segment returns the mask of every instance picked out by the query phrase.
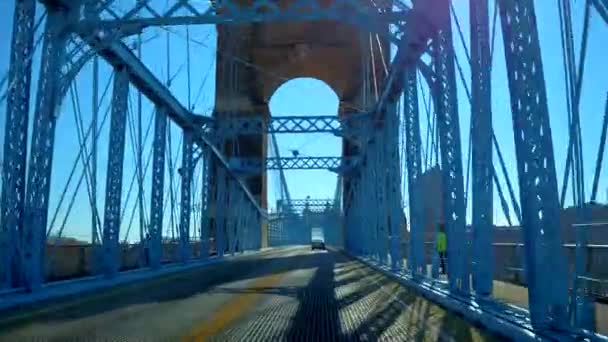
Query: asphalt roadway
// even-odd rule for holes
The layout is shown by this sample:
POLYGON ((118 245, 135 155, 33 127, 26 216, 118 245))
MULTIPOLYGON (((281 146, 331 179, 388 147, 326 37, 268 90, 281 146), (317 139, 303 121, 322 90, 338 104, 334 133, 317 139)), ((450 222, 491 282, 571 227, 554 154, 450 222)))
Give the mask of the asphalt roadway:
POLYGON ((311 251, 309 247, 290 247, 261 253, 257 255, 246 255, 194 270, 146 282, 129 285, 67 301, 11 314, 0 318, 0 341, 266 341, 475 341, 498 340, 498 338, 469 324, 458 316, 450 314, 407 289, 362 264, 334 251, 311 251))

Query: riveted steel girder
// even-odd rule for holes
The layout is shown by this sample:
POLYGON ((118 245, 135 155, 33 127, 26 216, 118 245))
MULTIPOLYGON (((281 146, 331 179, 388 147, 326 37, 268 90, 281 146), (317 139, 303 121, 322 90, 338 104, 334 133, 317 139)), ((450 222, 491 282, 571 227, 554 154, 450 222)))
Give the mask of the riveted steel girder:
POLYGON ((190 233, 191 203, 192 197, 191 190, 192 178, 194 169, 193 154, 193 140, 192 133, 188 131, 184 131, 183 135, 182 154, 182 165, 180 169, 181 181, 181 191, 179 237, 179 249, 181 262, 185 263, 189 260, 191 255, 190 246, 190 233))
POLYGON ((493 170, 492 137, 493 133, 492 124, 491 97, 491 72, 488 0, 470 1, 471 49, 471 55, 472 95, 471 99, 472 141, 472 184, 473 212, 472 225, 473 233, 471 266, 474 291, 479 294, 488 295, 492 293, 493 281, 494 250, 492 246, 493 216, 493 170))
POLYGON ((2 190, 0 208, 0 289, 10 287, 19 280, 18 267, 12 267, 20 262, 19 251, 19 234, 21 229, 22 215, 24 207, 27 147, 29 104, 31 80, 32 59, 27 57, 24 61, 24 56, 30 56, 33 52, 34 27, 35 11, 36 7, 35 0, 17 1, 15 5, 8 82, 6 119, 4 147, 4 162, 2 170, 2 190))
MULTIPOLYGON (((445 224, 447 239, 447 252, 450 256, 447 261, 448 275, 451 291, 465 293, 470 290, 465 243, 466 218, 465 214, 461 142, 457 102, 454 53, 452 42, 452 36, 451 25, 447 25, 441 29, 433 43, 433 57, 436 78, 433 85, 435 105, 437 113, 441 154, 442 193, 443 203, 443 219, 445 224)), ((446 16, 450 23, 450 7, 449 1, 444 1, 434 11, 441 12, 440 16, 446 16)))
POLYGON ((211 193, 210 174, 211 166, 209 149, 203 149, 202 154, 202 161, 203 163, 202 168, 201 201, 200 231, 201 249, 201 253, 200 255, 201 259, 206 259, 209 255, 209 235, 211 219, 209 211, 209 206, 211 193))
POLYGON ((156 268, 160 267, 162 256, 162 234, 164 205, 163 207, 164 197, 165 159, 167 122, 167 117, 163 108, 159 108, 156 113, 153 146, 152 181, 150 220, 149 232, 150 236, 149 246, 150 256, 150 264, 152 268, 156 268))
POLYGON ((110 278, 115 277, 120 267, 119 248, 120 217, 124 158, 127 112, 129 85, 129 78, 125 69, 116 71, 114 78, 111 120, 106 183, 106 191, 103 234, 103 271, 106 277, 110 278))
POLYGON ((66 10, 49 8, 43 41, 41 68, 39 77, 32 137, 32 144, 30 157, 21 242, 24 277, 24 285, 31 289, 41 286, 43 273, 43 254, 46 238, 46 233, 54 141, 55 136, 56 112, 60 103, 59 90, 59 79, 67 38, 64 28, 71 14, 66 10))
POLYGON ((283 157, 279 158, 267 158, 263 165, 261 159, 251 158, 231 158, 231 166, 234 171, 238 173, 249 172, 255 173, 264 170, 329 170, 337 172, 346 171, 356 166, 358 162, 357 157, 283 157))
POLYGON ((562 328, 567 325, 568 288, 566 264, 561 245, 560 228, 560 214, 557 181, 546 91, 534 5, 533 0, 498 0, 508 77, 512 112, 516 155, 517 159, 523 234, 524 240, 531 321, 534 327, 541 329, 551 327, 562 328))
POLYGON ((410 240, 408 265, 413 277, 419 277, 427 274, 424 252, 424 241, 425 219, 423 203, 423 190, 420 183, 420 178, 422 175, 422 164, 421 157, 422 145, 420 131, 419 110, 417 88, 417 74, 415 70, 408 70, 404 75, 404 114, 406 149, 406 159, 408 179, 409 208, 410 218, 410 240))
POLYGON ((199 124, 202 129, 208 136, 210 140, 218 141, 239 135, 255 135, 270 134, 293 133, 297 134, 302 133, 328 133, 343 137, 357 143, 361 143, 367 139, 371 134, 374 128, 370 126, 371 114, 348 114, 339 119, 337 116, 292 116, 272 117, 268 120, 260 116, 250 115, 246 117, 226 118, 219 120, 207 117, 199 116, 195 116, 195 122, 199 124))

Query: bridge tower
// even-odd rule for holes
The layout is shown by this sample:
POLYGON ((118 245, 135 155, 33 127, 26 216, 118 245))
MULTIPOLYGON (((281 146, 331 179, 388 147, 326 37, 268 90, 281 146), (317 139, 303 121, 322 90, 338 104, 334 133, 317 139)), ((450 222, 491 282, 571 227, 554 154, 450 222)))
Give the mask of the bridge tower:
MULTIPOLYGON (((390 61, 390 42, 381 35, 368 33, 355 26, 332 21, 269 22, 240 25, 229 24, 217 26, 216 96, 213 116, 220 120, 232 117, 261 117, 267 122, 270 117, 269 102, 274 92, 284 83, 297 77, 311 77, 325 82, 334 90, 339 99, 339 116, 370 110, 377 98, 390 61)), ((266 158, 267 137, 263 135, 241 135, 234 137, 227 137, 222 145, 226 156, 234 158, 266 158)), ((267 185, 265 171, 247 177, 247 185, 262 207, 267 208, 267 185)), ((345 139, 343 143, 343 155, 348 156, 356 153, 356 145, 345 139)), ((262 226, 262 246, 267 245, 267 226, 262 226)), ((289 1, 282 1, 281 6, 287 6, 289 1)), ((347 178, 343 185, 346 189, 349 183, 347 178)), ((330 1, 323 5, 329 6, 330 1)))

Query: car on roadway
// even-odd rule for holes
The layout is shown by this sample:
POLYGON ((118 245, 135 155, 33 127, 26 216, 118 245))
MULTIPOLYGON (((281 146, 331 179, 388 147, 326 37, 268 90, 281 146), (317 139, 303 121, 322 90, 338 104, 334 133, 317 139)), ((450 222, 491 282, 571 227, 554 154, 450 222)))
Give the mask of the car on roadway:
POLYGON ((311 250, 319 249, 320 250, 324 250, 326 249, 324 241, 319 239, 313 239, 311 243, 311 250))

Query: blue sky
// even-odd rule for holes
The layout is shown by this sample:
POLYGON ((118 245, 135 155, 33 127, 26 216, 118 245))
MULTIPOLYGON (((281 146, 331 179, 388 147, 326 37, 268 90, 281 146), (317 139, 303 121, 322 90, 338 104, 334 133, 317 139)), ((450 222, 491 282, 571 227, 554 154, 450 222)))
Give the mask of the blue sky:
MULTIPOLYGON (((170 28, 171 74, 176 74, 170 87, 183 104, 190 103, 196 113, 209 114, 213 107, 215 92, 215 28, 208 26, 191 26, 188 33, 197 43, 190 43, 190 72, 192 81, 189 90, 187 76, 185 27, 170 28)), ((604 58, 608 55, 608 27, 596 13, 592 13, 590 36, 581 103, 586 192, 589 198, 608 84, 604 58)), ((567 117, 558 15, 556 1, 537 0, 536 6, 555 153, 558 182, 560 187, 566 158, 567 140, 567 117)), ((273 116, 298 115, 336 114, 338 101, 334 92, 321 81, 312 79, 297 79, 286 83, 277 90, 270 100, 271 112, 273 116)), ((501 32, 498 24, 492 72, 493 110, 494 129, 508 164, 508 172, 518 194, 511 117, 501 32)), ((78 150, 71 96, 67 95, 57 125, 56 146, 51 192, 51 217, 59 201, 78 150)), ((293 198, 326 198, 334 196, 336 176, 329 171, 287 171, 287 181, 293 198)), ((313 156, 340 155, 340 140, 332 136, 320 135, 278 136, 281 155, 289 155, 291 149, 298 149, 302 155, 313 156)), ((167 72, 165 30, 151 29, 144 32, 143 61, 160 79, 165 80, 167 72)), ((65 225, 64 234, 86 239, 90 238, 90 208, 84 181, 75 198, 73 207, 65 225)), ((7 18, 0 23, 0 77, 7 70, 12 20, 12 0, 0 1, 0 11, 7 18)), ((89 62, 82 70, 76 81, 84 125, 88 127, 91 117, 91 66, 89 62)), ((108 121, 100 133, 98 168, 98 209, 103 211, 108 130, 108 121)), ((464 164, 466 158, 470 109, 463 86, 459 79, 458 84, 459 107, 464 164)), ((578 56, 582 26, 584 1, 572 2, 575 34, 575 48, 578 56)), ((130 136, 127 132, 124 192, 123 201, 135 170, 130 136)), ((468 1, 453 0, 454 7, 468 46, 468 1)), ((454 48, 465 75, 466 82, 470 85, 470 73, 456 27, 454 25, 454 48)), ((180 130, 172 127, 172 160, 180 159, 179 142, 180 130)), ((152 117, 152 105, 144 99, 142 109, 143 131, 152 117)), ((83 166, 78 164, 76 175, 59 212, 64 213, 83 166)), ((269 204, 274 202, 276 191, 276 174, 269 174, 269 204)), ((605 176, 608 171, 604 168, 601 178, 599 200, 605 200, 608 183, 605 176)), ((100 88, 109 80, 110 70, 102 61, 101 66, 100 88)), ((131 99, 133 111, 130 115, 136 121, 137 104, 136 93, 132 88, 131 99)), ((505 223, 504 217, 499 211, 499 203, 497 197, 495 201, 496 223, 505 223)), ((0 103, 0 120, 2 141, 6 104, 0 103)), ((130 241, 138 237, 137 224, 133 224, 128 237, 130 241)), ((144 145, 144 157, 149 154, 151 143, 151 137, 144 145)), ((123 220, 122 235, 126 234, 129 215, 123 220)), ((109 103, 107 96, 100 107, 103 114, 109 103)), ((424 137, 427 127, 423 114, 421 131, 424 137)), ((34 57, 34 71, 39 69, 39 55, 34 57)), ((149 207, 149 190, 145 190, 145 204, 149 207)), ((128 203, 130 214, 134 201, 133 193, 128 203)), ((57 230, 63 218, 60 214, 54 226, 57 230)), ((150 189, 149 174, 143 188, 150 189)), ((170 215, 167 211, 165 223, 170 222, 170 215)))

